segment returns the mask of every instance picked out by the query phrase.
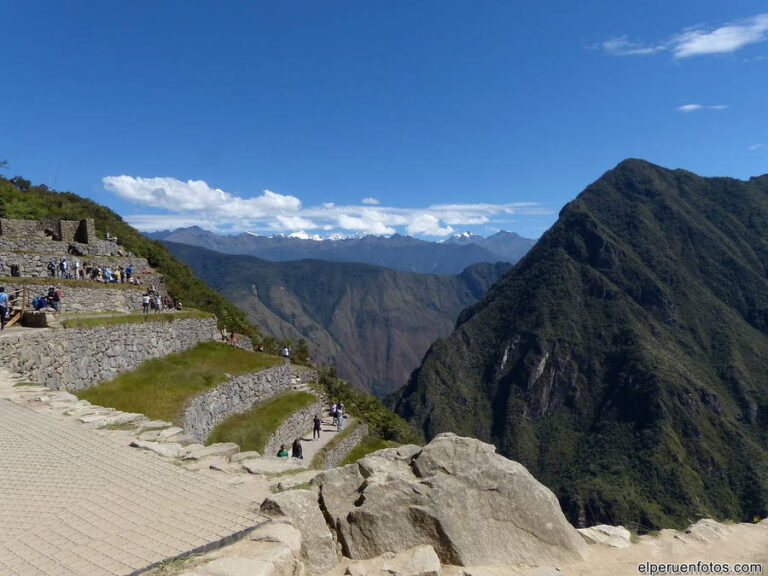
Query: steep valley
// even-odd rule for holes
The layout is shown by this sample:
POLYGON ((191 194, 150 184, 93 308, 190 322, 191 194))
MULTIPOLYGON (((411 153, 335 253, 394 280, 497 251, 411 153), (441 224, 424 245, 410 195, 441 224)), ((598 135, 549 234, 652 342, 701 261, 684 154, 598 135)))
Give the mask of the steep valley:
POLYGON ((252 257, 220 254, 194 246, 165 242, 169 250, 193 269, 196 274, 246 312, 249 318, 268 334, 297 341, 302 338, 308 341, 313 359, 320 363, 335 363, 339 376, 376 395, 386 395, 403 385, 432 342, 450 333, 461 310, 478 300, 510 265, 503 263, 473 265, 457 276, 409 273, 362 264, 304 260, 292 262, 270 262, 252 257))

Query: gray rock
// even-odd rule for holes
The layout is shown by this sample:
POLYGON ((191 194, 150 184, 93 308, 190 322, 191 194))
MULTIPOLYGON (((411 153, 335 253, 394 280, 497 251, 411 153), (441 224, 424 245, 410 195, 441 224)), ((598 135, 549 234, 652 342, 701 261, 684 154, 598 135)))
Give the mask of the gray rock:
POLYGON ((625 528, 621 526, 599 525, 587 528, 577 529, 580 534, 592 542, 605 544, 612 547, 619 548, 625 548, 631 546, 631 533, 625 528))
POLYGON ((217 443, 201 448, 197 448, 193 450, 188 449, 184 459, 188 459, 197 460, 203 458, 214 456, 227 457, 231 456, 237 453, 240 449, 238 445, 234 443, 217 443))
POLYGON ((251 541, 261 542, 278 543, 283 544, 289 548, 296 557, 299 557, 301 552, 302 536, 301 532, 292 525, 280 523, 270 523, 256 529, 248 535, 251 541))
POLYGON ((207 576, 273 576, 275 569, 274 565, 261 559, 232 556, 228 556, 213 561, 203 567, 199 567, 194 570, 207 576))
POLYGON ((295 490, 274 495, 264 500, 261 507, 263 513, 273 516, 287 516, 301 533, 302 537, 301 554, 310 571, 316 573, 326 572, 334 567, 338 561, 335 544, 331 533, 327 526, 317 501, 318 496, 315 492, 306 490, 295 490))
POLYGON ((586 549, 586 543, 566 520, 553 493, 534 479, 523 466, 496 454, 494 446, 452 434, 441 434, 417 453, 410 447, 399 454, 388 451, 377 452, 353 465, 324 472, 312 481, 320 490, 320 505, 332 522, 344 554, 353 559, 371 558, 388 551, 400 552, 421 544, 431 544, 442 562, 455 565, 527 564, 532 565, 553 564, 581 558, 586 549))
POLYGON ((275 474, 304 469, 304 466, 295 459, 285 457, 281 458, 275 457, 266 457, 244 461, 240 463, 250 474, 275 474))
POLYGON ((230 457, 230 462, 237 463, 241 462, 245 460, 260 458, 262 457, 260 453, 256 451, 248 451, 244 452, 239 452, 235 454, 230 457))
POLYGON ((161 443, 137 440, 130 442, 130 446, 147 450, 154 452, 162 456, 170 458, 178 458, 183 457, 186 453, 186 451, 181 444, 173 443, 161 443))

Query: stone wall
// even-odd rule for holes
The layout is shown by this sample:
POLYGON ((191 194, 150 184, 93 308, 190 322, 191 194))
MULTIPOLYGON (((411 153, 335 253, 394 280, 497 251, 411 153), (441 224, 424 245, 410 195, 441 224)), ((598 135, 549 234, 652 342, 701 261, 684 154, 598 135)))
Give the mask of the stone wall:
POLYGON ((308 432, 310 435, 313 427, 313 419, 316 414, 322 414, 326 406, 326 402, 322 399, 318 397, 318 401, 290 415, 268 439, 262 454, 266 456, 275 456, 283 444, 287 446, 290 452, 290 447, 295 439, 304 437, 308 432))
POLYGON ((50 238, 57 241, 68 242, 76 242, 86 244, 96 240, 94 219, 85 219, 77 221, 70 221, 53 219, 29 220, 0 219, 0 235, 7 236, 18 236, 28 238, 50 238))
MULTIPOLYGON (((142 296, 145 291, 145 287, 135 287, 127 285, 115 288, 107 284, 94 283, 94 288, 64 284, 62 290, 61 312, 68 313, 84 313, 114 311, 125 312, 141 310, 142 306, 142 296)), ((12 293, 16 289, 28 288, 30 299, 47 294, 47 286, 7 282, 4 285, 8 294, 12 293)), ((52 284, 59 285, 56 280, 52 278, 52 284)), ((31 307, 31 302, 27 305, 31 307)))
MULTIPOLYGON (((74 275, 74 259, 78 258, 83 266, 87 264, 96 265, 101 267, 105 266, 114 269, 120 266, 126 267, 132 265, 136 274, 142 277, 152 272, 141 274, 140 270, 150 270, 149 264, 145 258, 132 257, 90 256, 73 256, 65 251, 46 252, 46 253, 15 251, 15 247, 8 244, 21 244, 15 241, 7 242, 0 238, 0 261, 5 265, 4 275, 10 275, 10 264, 18 264, 20 268, 20 276, 25 277, 49 277, 47 266, 51 259, 55 259, 57 264, 62 256, 67 256, 71 271, 74 275)), ((145 285, 148 282, 142 280, 145 285)))
POLYGON ((291 366, 284 364, 272 368, 231 378, 223 384, 200 394, 193 399, 185 411, 183 427, 197 442, 203 442, 215 426, 231 415, 247 411, 256 403, 292 388, 293 382, 291 366))
POLYGON ((26 378, 54 389, 81 390, 114 377, 122 372, 134 369, 146 360, 189 349, 200 342, 216 339, 218 333, 215 319, 186 319, 169 322, 157 322, 111 326, 102 326, 86 329, 42 329, 33 333, 6 334, 0 340, 0 353, 4 367, 21 374, 26 378))
POLYGON ((359 422, 349 434, 343 437, 341 441, 332 448, 327 454, 323 463, 323 468, 328 469, 337 467, 349 454, 368 434, 368 426, 363 422, 359 422))

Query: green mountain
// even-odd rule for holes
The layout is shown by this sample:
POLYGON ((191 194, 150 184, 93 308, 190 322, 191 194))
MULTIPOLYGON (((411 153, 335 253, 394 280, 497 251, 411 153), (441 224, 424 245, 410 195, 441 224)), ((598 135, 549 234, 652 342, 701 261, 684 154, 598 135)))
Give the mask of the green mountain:
POLYGON ((72 193, 55 191, 43 186, 32 186, 30 182, 20 177, 9 179, 0 177, 0 217, 12 219, 39 219, 48 218, 70 220, 94 218, 97 235, 103 239, 107 231, 121 239, 119 243, 132 253, 146 258, 152 267, 163 274, 169 294, 182 302, 184 306, 197 308, 212 312, 231 329, 252 336, 258 335, 258 328, 249 322, 244 313, 193 275, 188 267, 172 256, 162 244, 148 239, 123 221, 121 217, 106 207, 72 193))
POLYGON ((405 272, 365 264, 303 260, 288 262, 272 262, 249 256, 227 255, 188 245, 165 242, 174 255, 189 265, 197 275, 247 313, 249 318, 274 337, 307 340, 313 360, 320 363, 335 363, 339 376, 364 390, 383 396, 402 386, 412 371, 418 366, 430 344, 440 337, 450 334, 460 311, 478 300, 510 265, 506 264, 476 264, 455 277, 405 272))
POLYGON ((638 160, 626 160, 595 182, 562 210, 558 221, 525 257, 497 283, 481 301, 462 313, 452 336, 434 343, 397 401, 396 412, 422 427, 428 439, 445 430, 493 441, 504 455, 520 461, 557 493, 569 519, 577 524, 624 523, 643 529, 681 525, 701 515, 743 520, 768 515, 768 175, 743 181, 727 178, 704 178, 683 170, 669 170, 638 160))

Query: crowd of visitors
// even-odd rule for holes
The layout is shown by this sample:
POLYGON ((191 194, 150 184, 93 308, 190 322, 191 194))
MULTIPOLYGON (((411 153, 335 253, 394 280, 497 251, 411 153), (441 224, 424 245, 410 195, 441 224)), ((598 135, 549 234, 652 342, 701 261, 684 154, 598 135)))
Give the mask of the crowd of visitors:
POLYGON ((107 265, 88 262, 83 262, 78 258, 72 258, 62 257, 58 260, 52 259, 48 262, 47 269, 50 277, 93 281, 107 283, 127 283, 142 285, 140 274, 152 272, 147 269, 135 270, 132 264, 111 268, 107 265))
POLYGON ((142 312, 147 315, 151 310, 155 313, 159 313, 165 310, 182 310, 182 304, 180 300, 175 300, 169 296, 160 294, 155 285, 150 285, 146 292, 142 296, 142 312))

